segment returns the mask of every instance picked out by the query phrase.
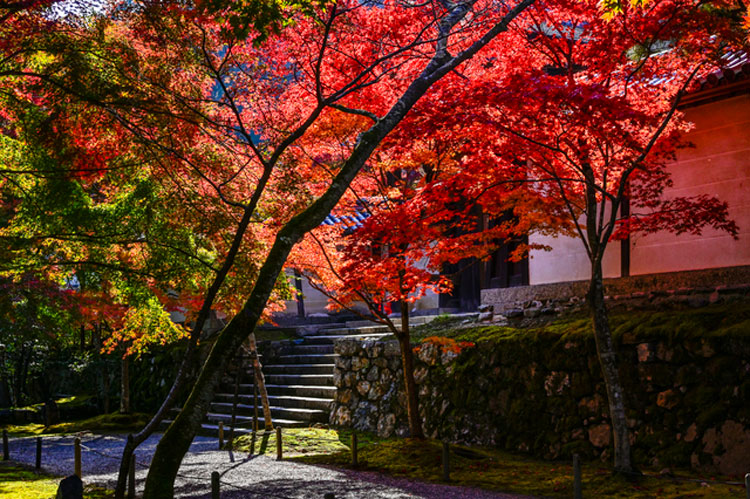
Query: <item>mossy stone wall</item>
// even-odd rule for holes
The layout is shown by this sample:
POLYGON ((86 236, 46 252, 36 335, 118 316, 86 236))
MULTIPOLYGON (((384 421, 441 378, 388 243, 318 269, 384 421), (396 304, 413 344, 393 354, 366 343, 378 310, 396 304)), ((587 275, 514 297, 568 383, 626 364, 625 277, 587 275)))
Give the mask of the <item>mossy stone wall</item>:
MULTIPOLYGON (((576 452, 590 459, 608 460, 611 456, 611 431, 605 392, 592 336, 532 333, 513 335, 477 344, 458 353, 430 343, 421 344, 417 355, 415 375, 419 390, 421 411, 427 435, 459 443, 495 446, 551 459, 567 457, 576 452)), ((636 461, 641 465, 659 467, 690 467, 737 475, 750 472, 750 352, 750 335, 742 334, 696 338, 619 336, 619 356, 636 461)), ((336 342, 335 382, 337 391, 329 422, 387 436, 408 434, 400 357, 397 342, 346 340, 336 342)))

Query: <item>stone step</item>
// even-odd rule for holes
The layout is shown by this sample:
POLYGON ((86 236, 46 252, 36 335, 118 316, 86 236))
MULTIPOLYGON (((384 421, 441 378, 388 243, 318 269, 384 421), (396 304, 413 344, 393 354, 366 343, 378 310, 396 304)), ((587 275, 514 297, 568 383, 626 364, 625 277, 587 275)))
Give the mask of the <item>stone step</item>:
MULTIPOLYGON (((307 421, 279 418, 275 418, 271 421, 274 427, 279 426, 286 428, 297 428, 310 426, 311 422, 307 421)), ((243 419, 235 417, 234 433, 237 435, 252 434, 252 418, 243 419)), ((218 420, 209 420, 202 423, 201 428, 198 433, 203 436, 209 436, 218 437, 218 420)), ((231 416, 227 421, 221 420, 224 428, 224 438, 228 439, 231 422, 231 416)), ((258 420, 258 424, 261 434, 264 430, 265 421, 261 413, 259 414, 258 420)), ((164 419, 160 426, 160 430, 165 430, 173 421, 173 419, 164 419)))
POLYGON ((265 375, 278 374, 332 374, 335 366, 335 364, 275 364, 262 367, 265 375))
MULTIPOLYGON (((429 322, 438 316, 432 315, 421 315, 419 316, 411 316, 409 319, 409 324, 415 326, 424 324, 429 322)), ((346 321, 345 324, 347 328, 357 328, 368 327, 376 325, 373 321, 363 320, 357 320, 355 321, 346 321)), ((399 326, 401 325, 401 318, 391 318, 393 323, 399 326)))
MULTIPOLYGON (((275 395, 278 396, 286 395, 304 397, 319 398, 332 400, 336 392, 335 386, 315 385, 285 385, 267 384, 266 387, 269 396, 275 395)), ((253 389, 252 385, 240 385, 245 388, 238 394, 239 398, 247 403, 252 404, 253 394, 253 389)), ((227 390, 216 394, 217 400, 231 402, 233 399, 233 390, 227 390)))
POLYGON ((278 364, 333 364, 337 356, 336 354, 330 353, 328 354, 319 354, 291 355, 281 355, 276 360, 278 364))
POLYGON ((306 341, 304 343, 296 344, 285 349, 284 353, 287 355, 300 355, 323 354, 334 354, 333 342, 327 343, 310 343, 306 341))
POLYGON ((266 385, 269 395, 289 395, 307 397, 328 398, 333 399, 337 389, 332 385, 302 385, 298 384, 284 385, 273 385, 269 384, 266 385))
MULTIPOLYGON (((330 374, 270 374, 264 377, 267 383, 273 385, 318 385, 333 386, 333 373, 330 374)), ((252 390, 252 385, 249 386, 252 390)))
MULTIPOLYGON (((310 423, 318 422, 323 423, 328 422, 328 410, 288 407, 270 406, 272 419, 300 421, 306 421, 310 423)), ((231 420, 231 404, 211 403, 211 412, 207 413, 207 420, 215 422, 223 421, 225 427, 231 420)), ((238 404, 238 412, 235 417, 236 423, 239 426, 249 427, 252 421, 253 407, 249 405, 238 404)), ((259 408, 259 418, 262 413, 260 406, 259 408)))
POLYGON ((369 339, 376 340, 385 336, 388 336, 389 333, 369 333, 371 334, 349 335, 329 335, 309 336, 305 337, 305 345, 329 344, 333 345, 337 339, 347 339, 358 338, 366 340, 369 339))
POLYGON ((390 330, 387 326, 377 325, 373 325, 369 326, 365 326, 353 328, 349 327, 344 327, 325 330, 325 335, 340 335, 353 336, 380 333, 388 334, 390 330))
MULTIPOLYGON (((274 406, 283 407, 297 407, 311 409, 329 410, 328 409, 333 399, 329 397, 313 397, 293 395, 269 395, 269 403, 274 406)), ((233 394, 216 394, 214 403, 219 404, 225 404, 229 406, 225 411, 214 411, 217 412, 227 412, 231 413, 231 408, 234 399, 233 394)), ((238 395, 238 403, 253 409, 253 396, 249 395, 238 395)), ((261 410, 261 401, 258 397, 259 410, 261 410)))
MULTIPOLYGON (((323 411, 327 411, 333 399, 308 397, 300 397, 293 395, 268 395, 268 402, 273 407, 288 407, 302 409, 313 409, 323 411)), ((232 414, 232 400, 220 400, 211 403, 211 412, 219 412, 227 414, 232 414)), ((255 409, 251 396, 246 399, 238 398, 241 402, 237 404, 237 414, 252 415, 255 409)), ((259 396, 258 401, 258 411, 262 411, 262 405, 259 396)))

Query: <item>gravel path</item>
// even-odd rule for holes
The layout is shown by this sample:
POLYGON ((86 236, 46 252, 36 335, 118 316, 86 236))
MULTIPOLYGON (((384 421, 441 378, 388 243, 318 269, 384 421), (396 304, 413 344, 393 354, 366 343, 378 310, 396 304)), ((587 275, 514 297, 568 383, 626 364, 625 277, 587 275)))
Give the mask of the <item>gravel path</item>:
MULTIPOLYGON (((197 436, 182 464, 175 487, 176 496, 186 498, 210 498, 210 475, 213 470, 221 473, 221 498, 255 498, 281 499, 302 498, 321 498, 327 493, 334 493, 336 498, 435 498, 446 499, 469 498, 521 498, 526 496, 503 494, 477 489, 426 483, 385 476, 377 473, 343 470, 284 461, 278 462, 274 459, 263 456, 249 457, 245 454, 216 450, 216 439, 197 436)), ((82 470, 84 481, 114 488, 119 461, 124 442, 124 435, 82 435, 82 470)), ((42 467, 52 473, 64 476, 73 472, 73 436, 46 436, 43 441, 42 467)), ((12 460, 33 465, 35 461, 35 437, 13 439, 10 442, 10 455, 12 460)), ((137 449, 137 467, 138 493, 142 490, 146 469, 160 436, 155 434, 137 449)))

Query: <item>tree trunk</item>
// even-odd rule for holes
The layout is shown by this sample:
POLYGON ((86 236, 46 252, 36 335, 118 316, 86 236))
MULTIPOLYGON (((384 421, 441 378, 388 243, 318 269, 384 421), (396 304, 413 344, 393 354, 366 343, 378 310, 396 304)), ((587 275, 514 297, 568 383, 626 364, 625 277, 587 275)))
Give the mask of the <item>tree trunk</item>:
MULTIPOLYGON (((174 496, 174 482, 181 463, 210 404, 231 353, 239 349, 243 341, 255 328, 267 303, 292 247, 308 232, 319 226, 339 201, 355 177, 380 143, 434 83, 474 55, 498 35, 507 30, 509 23, 536 0, 522 0, 478 40, 453 58, 447 51, 443 39, 437 42, 434 55, 423 71, 408 87, 391 109, 368 130, 361 134, 350 156, 343 164, 326 191, 302 212, 294 216, 280 229, 259 273, 250 295, 239 312, 220 333, 201 369, 190 395, 179 415, 167 430, 158 444, 147 477, 143 499, 160 499, 174 496)), ((441 34, 450 32, 468 14, 468 4, 458 4, 440 25, 441 34)), ((271 164, 278 159, 275 155, 271 164)))
POLYGON ((240 328, 245 325, 243 320, 233 320, 219 336, 203 366, 190 394, 178 416, 169 427, 159 442, 148 473, 143 499, 157 499, 174 497, 174 481, 183 457, 187 451, 210 405, 217 387, 226 368, 230 356, 224 353, 235 351, 240 348, 244 335, 240 328))
POLYGON ((414 376, 414 367, 413 352, 410 339, 409 318, 408 302, 401 302, 401 314, 402 322, 401 331, 398 337, 401 353, 404 381, 405 392, 407 400, 407 411, 410 435, 413 438, 423 439, 424 435, 418 402, 418 392, 414 376))
POLYGON ((592 265, 592 275, 589 292, 589 303, 593 317, 594 328, 597 353, 606 387, 614 441, 614 472, 629 475, 637 473, 632 461, 629 433, 626 420, 626 414, 623 389, 620 380, 616 351, 609 325, 608 313, 605 305, 601 261, 592 265))
POLYGON ((266 387, 261 365, 258 354, 254 331, 249 337, 248 340, 253 361, 254 381, 258 388, 263 408, 264 422, 264 427, 266 431, 271 431, 274 429, 266 387))
POLYGON ((186 351, 175 379, 165 399, 155 415, 139 433, 129 435, 123 450, 115 493, 115 499, 124 499, 131 457, 136 448, 156 430, 176 402, 179 395, 187 384, 197 363, 198 355, 195 346, 189 345, 186 351))
POLYGON ((130 384, 129 367, 130 362, 128 357, 123 357, 121 360, 121 386, 120 409, 120 413, 124 414, 128 414, 131 412, 130 401, 130 392, 129 388, 130 384))

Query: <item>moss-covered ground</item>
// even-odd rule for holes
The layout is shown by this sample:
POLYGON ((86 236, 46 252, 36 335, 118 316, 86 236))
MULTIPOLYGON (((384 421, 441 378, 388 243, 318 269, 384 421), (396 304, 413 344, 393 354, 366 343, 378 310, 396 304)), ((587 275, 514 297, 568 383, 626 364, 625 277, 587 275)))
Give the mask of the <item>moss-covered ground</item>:
MULTIPOLYGON (((94 397, 90 395, 78 395, 66 397, 56 399, 55 402, 59 409, 67 409, 84 405, 90 402, 94 397)), ((19 408, 21 410, 41 411, 45 403, 38 403, 19 408)))
MULTIPOLYGON (((313 455, 334 455, 339 452, 349 453, 352 430, 345 429, 336 430, 332 429, 311 427, 309 428, 295 428, 283 429, 282 436, 282 451, 284 457, 297 457, 313 455)), ((243 452, 276 455, 276 433, 272 432, 257 432, 254 448, 251 435, 244 435, 234 440, 233 449, 243 452)), ((358 434, 360 445, 368 445, 379 440, 375 436, 368 434, 358 434)))
MULTIPOLYGON (((661 337, 668 339, 681 339, 739 335, 750 336, 750 302, 721 304, 697 308, 690 308, 675 306, 654 310, 622 310, 615 307, 610 314, 610 323, 615 337, 630 335, 635 339, 661 337)), ((556 335, 563 339, 591 335, 591 320, 586 312, 567 313, 561 317, 551 316, 510 321, 509 326, 467 324, 465 319, 448 316, 442 316, 427 324, 412 328, 412 338, 417 341, 426 337, 437 336, 452 338, 458 341, 478 342, 507 339, 521 334, 556 335)))
MULTIPOLYGON (((41 472, 37 472, 24 466, 8 461, 0 461, 0 498, 15 499, 43 499, 54 498, 61 478, 41 472)), ((84 486, 84 498, 91 499, 101 499, 113 497, 113 492, 101 488, 90 486, 84 486)))
POLYGON ((59 423, 48 427, 42 424, 31 423, 24 425, 7 425, 1 428, 7 430, 10 435, 16 437, 49 434, 63 434, 87 431, 99 433, 120 433, 140 430, 150 419, 150 415, 141 413, 123 414, 115 413, 101 415, 81 420, 59 423))
MULTIPOLYGON (((571 463, 538 460, 494 449, 451 446, 451 484, 546 497, 563 498, 572 496, 573 472, 571 463)), ((648 474, 634 483, 611 475, 611 470, 597 462, 582 465, 582 480, 584 497, 644 498, 661 497, 667 498, 708 497, 717 498, 744 497, 745 492, 743 484, 723 483, 722 477, 704 477, 686 472, 675 472, 675 477, 664 477, 648 474)), ((359 465, 357 469, 376 471, 390 475, 430 482, 442 482, 442 444, 434 440, 392 439, 382 440, 370 435, 359 434, 359 465)), ((350 438, 351 432, 317 429, 285 430, 284 441, 285 457, 309 464, 320 464, 351 468, 350 438), (319 441, 314 441, 319 434, 319 441)), ((267 446, 265 452, 275 452, 275 444, 267 446)))

